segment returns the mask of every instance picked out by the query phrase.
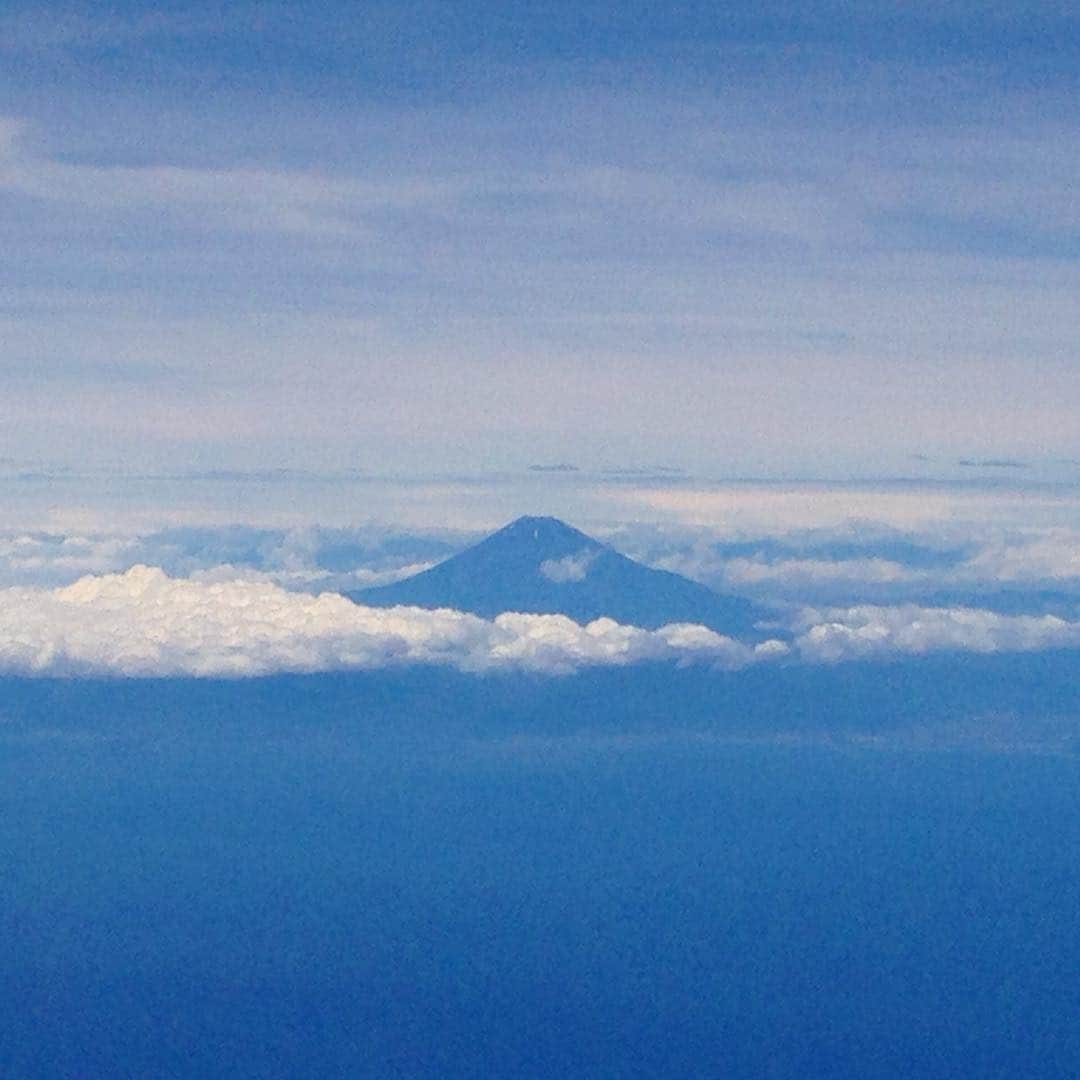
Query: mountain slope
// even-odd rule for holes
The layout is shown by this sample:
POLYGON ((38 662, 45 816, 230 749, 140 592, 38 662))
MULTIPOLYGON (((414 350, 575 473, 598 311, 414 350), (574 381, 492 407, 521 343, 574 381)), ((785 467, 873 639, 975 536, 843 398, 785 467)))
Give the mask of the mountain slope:
POLYGON ((751 602, 739 597, 724 596, 679 575, 642 566, 559 520, 547 517, 521 517, 476 545, 419 574, 399 582, 349 594, 356 602, 374 606, 406 605, 455 608, 490 618, 503 612, 562 613, 582 623, 604 616, 649 629, 673 622, 699 623, 731 636, 755 637, 754 622, 763 615, 751 602))

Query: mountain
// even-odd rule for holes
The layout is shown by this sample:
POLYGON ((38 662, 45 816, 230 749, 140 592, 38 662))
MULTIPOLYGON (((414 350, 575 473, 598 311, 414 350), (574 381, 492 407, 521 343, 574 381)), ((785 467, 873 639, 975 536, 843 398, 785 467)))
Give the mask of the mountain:
POLYGON ((417 575, 389 585, 349 593, 357 603, 382 607, 398 605, 454 608, 490 618, 502 612, 562 613, 582 623, 604 616, 649 629, 673 622, 699 623, 735 637, 760 637, 753 626, 764 614, 745 598, 719 594, 680 575, 641 565, 561 521, 550 517, 522 517, 470 548, 417 575))

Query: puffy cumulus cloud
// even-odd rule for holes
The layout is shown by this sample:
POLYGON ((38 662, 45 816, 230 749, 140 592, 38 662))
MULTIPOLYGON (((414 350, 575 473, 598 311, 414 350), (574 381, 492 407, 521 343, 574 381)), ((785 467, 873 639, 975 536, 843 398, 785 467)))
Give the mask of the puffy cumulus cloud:
POLYGON ((949 650, 987 653, 1029 651, 1080 646, 1080 622, 1068 621, 1052 615, 1004 615, 976 608, 931 608, 908 605, 889 607, 865 605, 823 612, 808 610, 802 614, 794 647, 804 660, 829 663, 850 660, 882 658, 899 655, 917 655, 949 650))
POLYGON ((775 655, 787 647, 776 641, 754 649, 702 627, 678 624, 650 631, 602 618, 583 626, 564 616, 505 613, 490 621, 459 611, 399 607, 384 609, 360 606, 335 593, 315 595, 290 592, 267 580, 172 579, 160 569, 138 566, 122 574, 86 577, 69 586, 51 590, 22 587, 0 590, 0 672, 44 675, 205 676, 254 676, 274 673, 376 668, 404 664, 447 664, 469 672, 508 668, 562 675, 591 665, 623 665, 646 661, 700 662, 736 668, 775 655))
POLYGON ((769 659, 788 651, 781 641, 768 641, 752 648, 700 625, 688 624, 671 624, 652 631, 602 618, 583 626, 563 615, 542 615, 503 613, 492 622, 496 632, 491 641, 489 653, 478 666, 509 664, 527 669, 565 674, 581 666, 618 665, 659 660, 675 661, 680 664, 703 662, 726 668, 739 668, 758 660, 769 659))

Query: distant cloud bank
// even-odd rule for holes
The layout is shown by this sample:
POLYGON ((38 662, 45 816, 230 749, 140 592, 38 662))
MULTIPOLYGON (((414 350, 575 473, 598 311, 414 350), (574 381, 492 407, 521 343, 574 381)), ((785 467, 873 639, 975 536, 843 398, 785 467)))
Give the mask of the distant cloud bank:
POLYGON ((289 591, 267 580, 222 579, 220 573, 176 579, 157 568, 137 566, 124 573, 85 577, 67 587, 52 589, 19 587, 0 590, 0 672, 11 675, 161 677, 246 677, 272 674, 374 669, 414 664, 445 665, 473 673, 512 669, 558 676, 597 666, 621 666, 656 661, 734 669, 765 661, 824 663, 909 656, 953 650, 989 653, 1080 647, 1080 623, 1052 616, 1007 615, 971 608, 886 607, 872 606, 803 611, 791 627, 794 636, 790 644, 774 639, 753 647, 697 625, 673 624, 651 631, 602 618, 583 626, 565 616, 506 613, 489 620, 451 609, 367 608, 332 592, 314 595, 289 591))

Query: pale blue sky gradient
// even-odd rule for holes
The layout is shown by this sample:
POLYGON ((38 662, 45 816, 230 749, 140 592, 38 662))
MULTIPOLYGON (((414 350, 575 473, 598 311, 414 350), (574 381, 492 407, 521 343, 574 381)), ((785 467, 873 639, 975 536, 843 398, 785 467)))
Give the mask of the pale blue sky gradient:
POLYGON ((1051 470, 1078 458, 1080 223, 1073 187, 1080 160, 1076 98, 1080 27, 1066 4, 916 5, 885 4, 685 5, 666 13, 646 4, 504 5, 388 4, 175 6, 17 6, 0 20, 0 457, 54 467, 106 468, 130 474, 260 468, 410 472, 525 470, 530 464, 568 462, 586 469, 666 465, 712 476, 940 475, 913 454, 947 463, 1013 460, 1051 470))

